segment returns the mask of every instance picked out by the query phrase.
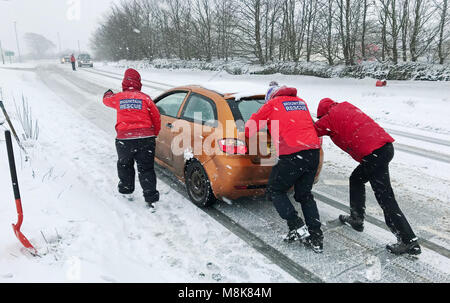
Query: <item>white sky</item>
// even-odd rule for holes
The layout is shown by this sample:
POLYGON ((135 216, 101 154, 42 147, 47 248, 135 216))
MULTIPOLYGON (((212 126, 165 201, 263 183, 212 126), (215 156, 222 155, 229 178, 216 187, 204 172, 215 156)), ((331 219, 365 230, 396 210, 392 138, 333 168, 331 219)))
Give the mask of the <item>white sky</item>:
POLYGON ((59 31, 61 42, 61 46, 62 50, 71 49, 78 52, 78 40, 80 40, 81 51, 89 51, 89 40, 103 14, 108 11, 113 2, 118 2, 118 0, 0 0, 0 39, 3 49, 11 50, 17 53, 17 48, 14 30, 14 21, 16 21, 19 38, 21 53, 27 53, 27 48, 22 38, 24 33, 31 32, 41 34, 54 43, 59 51, 58 34, 59 31))

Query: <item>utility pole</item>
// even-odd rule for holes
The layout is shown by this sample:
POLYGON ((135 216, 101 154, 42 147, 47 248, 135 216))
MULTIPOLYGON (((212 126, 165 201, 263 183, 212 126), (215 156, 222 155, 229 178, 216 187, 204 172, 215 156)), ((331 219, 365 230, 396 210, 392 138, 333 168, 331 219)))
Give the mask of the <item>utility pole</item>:
POLYGON ((80 42, 78 39, 78 46, 79 54, 81 54, 80 42))
POLYGON ((17 31, 17 23, 15 20, 14 23, 15 33, 17 46, 19 58, 19 62, 23 61, 21 59, 21 57, 20 48, 18 36, 17 31))
POLYGON ((3 65, 5 65, 5 62, 4 55, 1 43, 1 40, 0 43, 0 51, 2 59, 3 65))

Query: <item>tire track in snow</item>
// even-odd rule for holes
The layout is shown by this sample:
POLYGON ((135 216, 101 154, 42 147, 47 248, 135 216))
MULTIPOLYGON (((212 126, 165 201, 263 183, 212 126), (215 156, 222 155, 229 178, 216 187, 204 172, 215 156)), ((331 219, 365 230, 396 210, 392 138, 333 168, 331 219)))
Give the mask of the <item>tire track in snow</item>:
POLYGON ((407 145, 398 143, 394 143, 397 149, 397 150, 419 156, 434 160, 445 163, 450 163, 450 155, 445 154, 420 148, 407 145))
MULTIPOLYGON (((142 83, 147 87, 158 90, 164 91, 176 87, 171 85, 170 85, 152 81, 142 79, 142 83), (163 88, 159 87, 161 86, 165 86, 167 87, 163 88), (161 85, 159 86, 154 86, 156 85, 154 84, 159 85, 161 85)), ((109 74, 107 74, 103 72, 101 72, 90 70, 85 69, 84 72, 90 73, 106 77, 113 79, 122 81, 123 80, 123 76, 118 74, 113 74, 116 75, 118 76, 112 76, 113 73, 109 74)))
POLYGON ((426 142, 437 144, 439 145, 450 146, 450 141, 436 138, 428 137, 421 135, 409 133, 403 131, 395 130, 389 128, 385 128, 387 131, 393 134, 421 141, 426 142))
MULTIPOLYGON (((336 200, 326 195, 326 194, 315 191, 313 191, 315 198, 320 201, 337 209, 345 212, 349 214, 351 209, 343 203, 336 200)), ((420 238, 419 241, 421 245, 445 257, 450 258, 450 251, 444 247, 422 238, 420 238)), ((370 215, 366 215, 365 220, 370 223, 378 227, 390 232, 389 228, 388 228, 384 222, 370 215)))
MULTIPOLYGON (((394 143, 396 149, 400 151, 419 156, 434 160, 445 163, 450 163, 450 155, 445 154, 420 148, 398 143, 394 143)), ((429 138, 427 137, 390 129, 385 128, 385 130, 393 134, 406 137, 412 139, 425 142, 433 143, 446 146, 450 146, 450 142, 443 140, 435 138, 429 138)), ((316 119, 317 119, 317 115, 311 114, 316 119)))
MULTIPOLYGON (((324 281, 318 276, 285 255, 277 249, 266 243, 256 235, 245 228, 228 216, 216 208, 202 208, 198 208, 203 211, 226 228, 248 244, 253 248, 300 282, 315 283, 324 283, 324 281)), ((185 187, 177 180, 164 168, 158 165, 155 165, 160 177, 163 175, 166 183, 171 185, 173 189, 182 195, 186 196, 187 194, 185 187)))

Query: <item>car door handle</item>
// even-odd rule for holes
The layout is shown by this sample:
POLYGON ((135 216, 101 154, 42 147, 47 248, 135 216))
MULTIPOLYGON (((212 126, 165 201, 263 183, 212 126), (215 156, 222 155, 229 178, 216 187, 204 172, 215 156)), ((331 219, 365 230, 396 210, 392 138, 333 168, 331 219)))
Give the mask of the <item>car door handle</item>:
POLYGON ((171 123, 167 123, 166 126, 167 127, 171 129, 172 127, 173 129, 173 124, 171 123))

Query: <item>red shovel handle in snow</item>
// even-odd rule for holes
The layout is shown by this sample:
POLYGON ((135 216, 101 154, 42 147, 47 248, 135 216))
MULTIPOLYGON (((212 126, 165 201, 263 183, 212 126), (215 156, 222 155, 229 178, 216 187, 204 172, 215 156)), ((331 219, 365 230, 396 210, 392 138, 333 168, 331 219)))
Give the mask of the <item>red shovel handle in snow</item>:
POLYGON ((19 188, 17 175, 15 163, 13 147, 12 143, 11 132, 7 130, 5 132, 5 136, 7 148, 10 169, 15 200, 18 216, 18 220, 17 224, 12 225, 16 236, 23 245, 25 247, 30 250, 33 254, 37 254, 36 250, 20 230, 23 222, 23 211, 21 201, 19 188))

